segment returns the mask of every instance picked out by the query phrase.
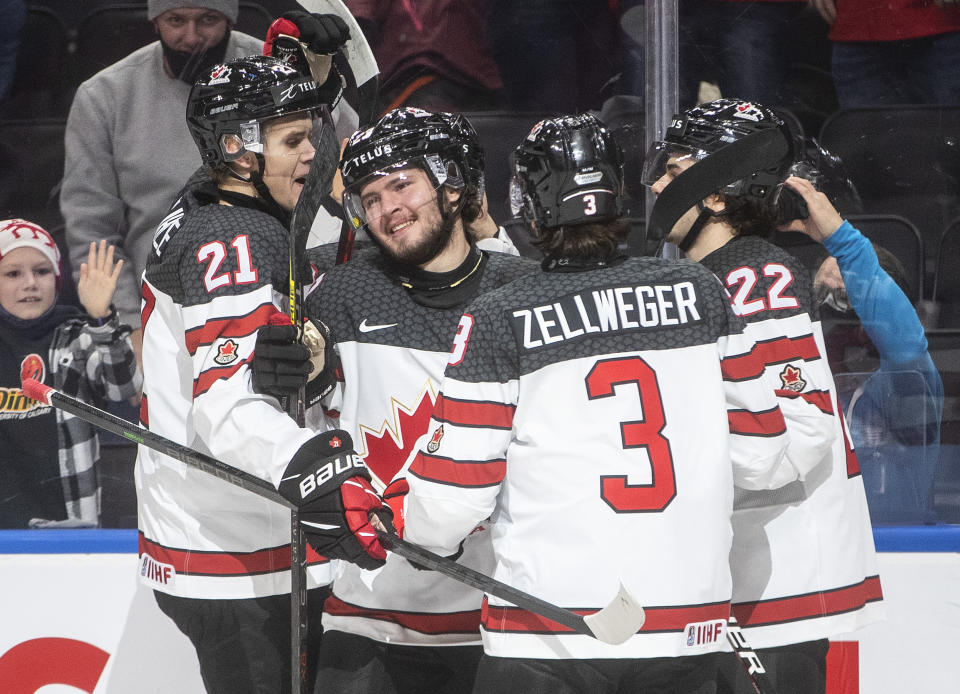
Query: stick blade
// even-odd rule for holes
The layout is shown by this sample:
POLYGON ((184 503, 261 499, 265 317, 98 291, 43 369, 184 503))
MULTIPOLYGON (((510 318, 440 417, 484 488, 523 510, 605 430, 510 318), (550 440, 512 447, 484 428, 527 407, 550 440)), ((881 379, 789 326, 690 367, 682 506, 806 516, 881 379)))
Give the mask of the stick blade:
POLYGON ((584 622, 596 638, 602 642, 614 645, 622 643, 638 632, 645 622, 645 613, 642 607, 621 583, 618 593, 608 605, 594 614, 584 617, 584 622))

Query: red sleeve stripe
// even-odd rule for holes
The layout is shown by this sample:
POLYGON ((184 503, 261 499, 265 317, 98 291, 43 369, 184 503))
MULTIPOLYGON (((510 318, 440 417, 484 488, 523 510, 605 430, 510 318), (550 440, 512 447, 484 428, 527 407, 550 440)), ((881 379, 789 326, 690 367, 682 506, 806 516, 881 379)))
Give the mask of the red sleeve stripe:
POLYGON ((144 302, 141 311, 141 326, 145 327, 156 305, 156 298, 152 290, 147 282, 143 282, 141 286, 141 291, 144 302))
MULTIPOLYGON (((715 620, 726 624, 729 614, 730 606, 728 602, 703 605, 670 607, 644 607, 645 621, 638 633, 658 633, 683 632, 688 624, 715 620)), ((547 618, 517 607, 507 606, 492 606, 484 597, 481 624, 487 632, 509 633, 568 634, 574 632, 571 628, 557 623, 547 618)), ((568 608, 574 613, 584 616, 596 613, 600 608, 568 608)))
POLYGON ((323 613, 338 617, 351 617, 371 619, 394 624, 425 634, 476 634, 479 629, 481 610, 474 610, 446 613, 405 612, 390 610, 374 610, 345 602, 332 594, 323 604, 323 613))
POLYGON ((226 380, 233 376, 241 367, 252 362, 253 356, 252 354, 246 359, 235 363, 227 367, 217 367, 204 370, 197 379, 194 379, 193 392, 193 397, 195 398, 209 390, 215 382, 222 380, 226 380))
MULTIPOLYGON (((800 395, 804 400, 815 406, 826 414, 834 414, 830 391, 817 390, 801 393, 800 395)), ((779 396, 782 391, 776 391, 779 396)))
POLYGON ((735 604, 732 609, 734 615, 742 627, 762 626, 786 623, 856 611, 868 603, 882 600, 882 590, 879 576, 871 576, 856 584, 831 590, 769 600, 735 604))
POLYGON ((721 362, 721 369, 724 380, 733 382, 749 380, 760 376, 764 371, 766 365, 757 347, 745 354, 724 358, 721 362))
POLYGON ((276 307, 271 303, 265 303, 246 315, 212 320, 197 328, 192 329, 185 332, 185 342, 190 355, 194 355, 200 346, 212 344, 215 340, 223 338, 238 338, 247 336, 252 334, 260 327, 267 324, 269 316, 277 312, 276 307))
POLYGON ((796 360, 814 361, 820 359, 821 355, 813 336, 809 334, 794 338, 784 337, 758 342, 757 346, 765 363, 769 365, 780 364, 796 360))
POLYGON ((435 405, 433 416, 436 420, 453 424, 459 426, 511 430, 516 406, 492 402, 483 402, 463 400, 450 398, 441 393, 435 405))
POLYGON ((487 487, 499 484, 503 481, 506 469, 506 462, 503 458, 487 461, 465 461, 429 455, 420 451, 410 466, 410 473, 425 480, 447 485, 472 488, 487 487))
POLYGON ((763 412, 753 412, 745 410, 732 410, 728 411, 729 428, 731 433, 747 436, 772 437, 786 433, 786 424, 781 410, 777 407, 763 412))
MULTIPOLYGON (((290 570, 290 545, 285 545, 244 553, 218 552, 176 549, 164 546, 147 539, 141 531, 138 535, 138 552, 140 556, 146 554, 158 563, 171 565, 178 574, 197 576, 242 576, 264 574, 290 570)), ((327 559, 318 554, 308 546, 307 553, 307 563, 311 566, 327 563, 327 559)))

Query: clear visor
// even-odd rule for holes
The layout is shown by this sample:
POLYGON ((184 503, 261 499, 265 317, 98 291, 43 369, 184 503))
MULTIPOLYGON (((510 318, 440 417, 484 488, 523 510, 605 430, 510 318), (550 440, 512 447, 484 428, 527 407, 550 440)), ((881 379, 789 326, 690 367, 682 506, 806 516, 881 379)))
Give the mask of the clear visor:
POLYGON ((315 109, 293 113, 262 121, 249 121, 238 126, 238 133, 221 135, 220 146, 226 161, 236 160, 246 152, 263 154, 267 146, 271 146, 271 153, 283 156, 302 156, 306 147, 317 150, 324 127, 333 127, 328 107, 323 106, 315 109))
POLYGON ((644 160, 642 175, 642 184, 649 187, 662 180, 665 184, 670 182, 683 171, 708 155, 705 151, 674 143, 658 141, 649 148, 644 160))
POLYGON ((454 162, 443 163, 435 154, 412 161, 399 163, 377 171, 344 191, 342 201, 345 212, 353 228, 358 230, 364 227, 389 233, 387 226, 395 226, 413 220, 426 205, 438 203, 440 188, 445 185, 455 189, 463 189, 463 180, 454 162))

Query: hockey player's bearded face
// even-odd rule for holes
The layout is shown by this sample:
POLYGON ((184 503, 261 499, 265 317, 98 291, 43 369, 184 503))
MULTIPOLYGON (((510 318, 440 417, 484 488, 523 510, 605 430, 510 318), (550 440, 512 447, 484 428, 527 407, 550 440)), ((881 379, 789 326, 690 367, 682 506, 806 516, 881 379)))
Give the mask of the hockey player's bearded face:
POLYGON ((416 266, 424 266, 439 255, 447 246, 455 225, 455 218, 449 216, 445 220, 439 205, 449 202, 441 199, 446 195, 444 186, 435 190, 427 173, 417 167, 395 171, 376 178, 365 186, 361 193, 361 200, 371 237, 384 253, 395 262, 416 266))
POLYGON ((273 120, 267 124, 265 131, 263 156, 265 161, 264 182, 275 201, 287 212, 292 212, 299 198, 316 151, 310 139, 313 129, 313 122, 310 118, 298 115, 292 115, 273 120))
POLYGON ((27 247, 18 247, 7 253, 0 261, 0 307, 18 319, 29 320, 42 316, 53 304, 56 298, 56 274, 52 263, 40 250, 27 247))

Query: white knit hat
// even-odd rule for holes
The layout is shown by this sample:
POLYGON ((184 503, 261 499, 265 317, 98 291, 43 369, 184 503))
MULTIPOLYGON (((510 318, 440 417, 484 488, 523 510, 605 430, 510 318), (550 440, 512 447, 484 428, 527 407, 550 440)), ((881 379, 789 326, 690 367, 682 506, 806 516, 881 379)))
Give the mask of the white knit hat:
POLYGON ((239 0, 148 0, 147 7, 147 18, 151 21, 161 14, 171 9, 192 8, 208 9, 217 11, 226 16, 231 23, 237 23, 239 0))
POLYGON ((53 265, 57 278, 61 275, 60 253, 56 243, 50 234, 40 226, 23 219, 16 218, 0 221, 0 261, 12 250, 21 247, 29 247, 41 251, 50 261, 53 265))

